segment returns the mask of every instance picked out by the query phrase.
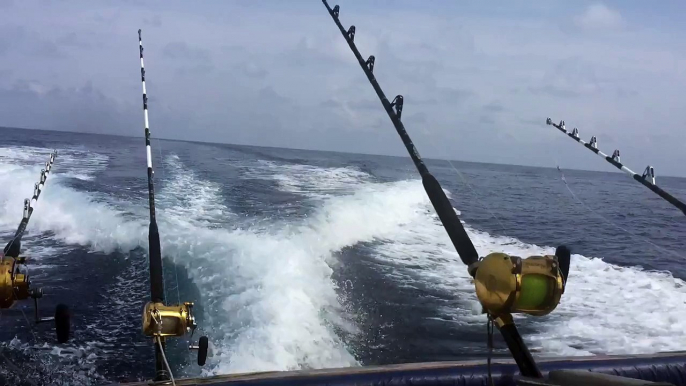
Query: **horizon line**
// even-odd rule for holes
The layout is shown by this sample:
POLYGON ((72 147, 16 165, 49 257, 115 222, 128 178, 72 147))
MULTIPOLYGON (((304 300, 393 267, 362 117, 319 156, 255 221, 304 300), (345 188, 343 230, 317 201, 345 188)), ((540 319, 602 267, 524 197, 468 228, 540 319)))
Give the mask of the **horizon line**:
MULTIPOLYGON (((225 142, 211 142, 207 141, 172 138, 155 137, 154 139, 160 140, 202 144, 240 146, 260 148, 320 152, 325 152, 343 154, 361 155, 385 157, 400 158, 407 158, 407 155, 401 155, 379 154, 347 151, 284 147, 261 145, 244 144, 225 142)), ((90 135, 118 137, 121 138, 139 138, 138 136, 128 135, 66 130, 52 129, 46 129, 4 126, 0 125, 0 129, 10 129, 32 131, 59 132, 90 135)), ((441 158, 422 157, 423 160, 432 161, 456 162, 489 165, 523 167, 555 170, 557 167, 545 166, 498 163, 493 162, 471 161, 455 159, 441 158)), ((623 174, 616 170, 594 170, 565 167, 559 169, 574 171, 600 173, 623 174)), ((686 179, 686 176, 665 175, 659 176, 662 178, 669 178, 686 179)))

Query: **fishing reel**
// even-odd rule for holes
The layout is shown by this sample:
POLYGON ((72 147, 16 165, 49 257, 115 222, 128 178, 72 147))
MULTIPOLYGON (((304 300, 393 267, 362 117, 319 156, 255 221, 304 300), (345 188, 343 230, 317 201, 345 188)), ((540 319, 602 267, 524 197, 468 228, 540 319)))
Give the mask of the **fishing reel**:
MULTIPOLYGON (((190 332, 190 336, 189 341, 191 341, 194 333, 197 326, 193 312, 194 303, 190 302, 185 302, 180 305, 165 305, 160 302, 148 302, 144 307, 142 328, 145 335, 162 340, 167 337, 181 337, 190 332)), ((197 362, 199 366, 203 366, 206 362, 208 355, 209 341, 206 336, 201 336, 197 345, 189 344, 189 350, 196 350, 198 353, 197 362)))
POLYGON ((36 324, 54 321, 58 343, 64 343, 68 341, 70 332, 70 315, 68 306, 61 304, 57 305, 54 316, 50 317, 41 317, 39 313, 38 299, 42 298, 43 294, 42 288, 32 288, 30 279, 25 266, 26 258, 0 255, 0 309, 8 309, 14 306, 17 301, 21 301, 30 298, 34 299, 34 319, 36 324))
POLYGON ((41 317, 39 314, 38 299, 42 298, 43 292, 41 288, 32 288, 26 265, 26 257, 21 256, 21 240, 34 210, 31 203, 38 200, 54 162, 58 151, 51 152, 49 158, 41 172, 39 182, 35 183, 32 198, 24 200, 23 215, 14 237, 8 242, 0 255, 0 309, 9 309, 18 301, 25 300, 31 297, 34 301, 35 324, 54 321, 58 342, 63 343, 68 342, 70 330, 70 315, 68 307, 63 304, 58 304, 53 317, 41 317))
POLYGON ((470 267, 470 272, 474 277, 477 296, 485 312, 489 314, 499 325, 511 323, 511 314, 522 313, 537 316, 547 315, 557 307, 564 292, 570 263, 571 254, 568 248, 562 246, 557 248, 555 255, 533 256, 523 259, 518 256, 513 256, 503 253, 491 253, 470 267))

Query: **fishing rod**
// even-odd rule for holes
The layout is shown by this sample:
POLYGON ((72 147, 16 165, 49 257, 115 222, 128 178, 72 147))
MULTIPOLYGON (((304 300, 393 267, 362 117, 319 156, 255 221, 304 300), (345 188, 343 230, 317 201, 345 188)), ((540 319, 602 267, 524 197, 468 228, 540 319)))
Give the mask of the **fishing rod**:
MULTIPOLYGON (((181 337, 190 332, 189 343, 197 326, 193 312, 193 302, 186 302, 176 305, 165 305, 163 268, 160 238, 156 217, 155 209, 154 176, 150 138, 147 91, 146 89, 142 39, 142 30, 138 29, 143 99, 144 124, 146 149, 150 220, 148 237, 149 245, 149 261, 151 301, 144 306, 143 315, 143 333, 147 336, 153 337, 155 354, 155 381, 168 381, 175 382, 165 354, 166 345, 164 340, 168 337, 181 337)), ((208 340, 207 336, 201 336, 198 345, 189 344, 189 350, 198 350, 198 365, 204 366, 208 353, 208 340)))
POLYGON ((330 15, 345 39, 380 100, 409 154, 422 179, 423 186, 432 204, 461 259, 474 279, 476 294, 489 320, 489 326, 495 324, 501 333, 519 369, 522 376, 541 379, 542 375, 516 327, 512 317, 512 313, 524 313, 536 316, 543 316, 553 311, 559 302, 565 287, 571 255, 569 249, 563 246, 558 247, 554 255, 532 256, 524 259, 502 253, 492 253, 480 259, 478 253, 441 186, 425 165, 404 126, 401 119, 404 100, 402 95, 398 95, 389 103, 374 75, 375 58, 372 54, 367 60, 363 59, 354 41, 356 29, 353 24, 347 31, 339 21, 340 8, 338 4, 331 8, 326 0, 322 0, 330 15))
POLYGON ((32 197, 25 199, 22 218, 12 239, 6 244, 0 257, 0 309, 7 309, 12 307, 16 302, 30 298, 34 299, 34 320, 36 324, 54 321, 58 343, 68 342, 70 330, 70 317, 68 305, 58 304, 53 317, 41 317, 39 312, 38 299, 43 297, 43 288, 31 288, 31 282, 26 267, 26 257, 21 255, 21 241, 34 211, 32 203, 36 203, 42 192, 55 160, 58 151, 50 152, 49 158, 41 172, 39 181, 34 184, 34 191, 32 197))
POLYGON ((422 179, 423 186, 431 202, 450 238, 458 254, 465 265, 470 266, 478 261, 479 256, 471 240, 467 234, 450 202, 436 178, 430 173, 401 121, 404 100, 402 95, 397 95, 392 102, 389 102, 373 74, 375 58, 372 54, 365 62, 354 42, 355 26, 351 26, 347 32, 339 21, 338 16, 340 7, 336 5, 332 10, 326 1, 322 0, 346 40, 375 91, 407 150, 422 179))
POLYGON ((13 238, 7 244, 4 249, 4 255, 16 258, 19 257, 21 246, 21 240, 32 214, 34 209, 30 202, 37 202, 44 186, 53 164, 56 156, 56 150, 50 153, 49 159, 46 163, 45 168, 41 170, 41 173, 39 182, 35 183, 33 196, 29 199, 24 199, 24 207, 23 216, 13 238))
POLYGON ((642 175, 637 174, 625 166, 621 163, 619 150, 615 150, 611 157, 607 155, 598 149, 597 140, 597 136, 592 136, 590 142, 587 143, 580 139, 578 128, 574 128, 571 132, 566 131, 564 119, 558 124, 553 123, 551 118, 546 119, 546 125, 551 125, 605 160, 620 170, 628 174, 634 179, 680 210, 686 216, 686 203, 673 196, 655 184, 655 175, 654 168, 648 164, 642 175))

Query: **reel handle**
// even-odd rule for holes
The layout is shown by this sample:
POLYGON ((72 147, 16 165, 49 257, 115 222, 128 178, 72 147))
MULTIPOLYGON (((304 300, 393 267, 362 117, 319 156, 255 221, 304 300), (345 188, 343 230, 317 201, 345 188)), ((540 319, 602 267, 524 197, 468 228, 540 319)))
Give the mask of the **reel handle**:
POLYGON ((189 345, 189 350, 198 350, 197 362, 200 367, 205 365, 209 350, 209 340, 207 336, 201 336, 199 339, 198 345, 192 345, 194 344, 189 345))
POLYGON ((58 343, 65 343, 69 340, 70 330, 70 311, 68 306, 64 304, 59 304, 56 306, 54 316, 42 317, 39 314, 38 299, 43 297, 43 288, 35 288, 30 291, 30 297, 34 300, 35 322, 37 324, 54 321, 56 334, 58 343))

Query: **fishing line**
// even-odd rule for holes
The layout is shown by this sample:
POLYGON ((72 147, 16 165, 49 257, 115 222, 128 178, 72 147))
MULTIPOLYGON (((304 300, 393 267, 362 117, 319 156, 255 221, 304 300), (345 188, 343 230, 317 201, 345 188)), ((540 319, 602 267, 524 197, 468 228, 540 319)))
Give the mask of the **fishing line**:
MULTIPOLYGON (((471 185, 463 175, 454 165, 448 155, 445 159, 451 167, 458 175, 461 179, 467 186, 483 209, 487 211, 498 223, 501 231, 505 232, 505 227, 498 216, 491 210, 490 206, 482 201, 479 196, 471 185)), ((438 153, 445 153, 441 151, 435 144, 433 140, 432 133, 430 133, 426 126, 423 126, 423 130, 432 148, 438 153)))
POLYGON ((494 344, 493 345, 494 325, 494 320, 489 313, 487 321, 487 348, 488 346, 487 363, 488 381, 490 386, 494 386, 494 382, 492 376, 492 359, 494 344))
POLYGON ((355 26, 352 26, 346 31, 339 19, 340 6, 336 5, 333 9, 328 5, 327 0, 322 1, 357 60, 379 99, 415 166, 422 179, 422 185, 432 205, 461 260, 467 266, 477 263, 479 259, 479 254, 461 222, 454 208, 437 179, 429 170, 416 148, 401 119, 404 102, 403 96, 399 94, 389 101, 378 82, 373 72, 375 61, 375 56, 371 55, 365 60, 360 53, 354 41, 355 31, 355 26))
MULTIPOLYGON (((31 332, 36 343, 38 343, 38 338, 34 330, 33 325, 26 315, 23 307, 18 307, 20 310, 25 320, 30 331, 31 332)), ((19 298, 18 297, 18 293, 16 289, 14 289, 15 297, 19 298)))
MULTIPOLYGON (((161 139, 156 138, 154 141, 159 151, 160 162, 162 174, 162 181, 166 181, 165 169, 164 160, 162 152, 161 139)), ((173 259, 175 277, 176 283, 176 288, 178 303, 181 304, 180 295, 178 275, 178 268, 176 260, 176 255, 173 259)), ((167 296, 166 285, 165 286, 165 297, 167 296)))
POLYGON ((156 340, 161 352, 163 360, 167 369, 169 373, 171 382, 173 386, 175 386, 175 380, 172 372, 166 357, 164 348, 163 347, 161 342, 161 338, 157 337, 156 340))
MULTIPOLYGON (((138 29, 139 41, 140 66, 142 90, 146 152, 150 223, 148 231, 148 242, 149 250, 148 255, 150 279, 150 298, 152 302, 156 302, 163 303, 166 295, 164 279, 164 272, 159 231, 156 219, 155 208, 154 172, 153 169, 148 112, 148 100, 145 79, 144 56, 144 51, 142 41, 142 31, 138 29)), ((156 369, 157 375, 163 375, 164 371, 160 362, 160 356, 164 357, 164 344, 159 340, 159 348, 155 347, 156 369)), ((166 362, 166 356, 163 361, 166 362)))
MULTIPOLYGON (((11 360, 4 355, 4 348, 0 348, 0 357, 1 355, 16 374, 18 375, 23 373, 11 360)), ((35 383, 29 379, 24 378, 22 381, 26 381, 30 383, 32 385, 36 386, 36 383, 35 383)))
MULTIPOLYGON (((491 210, 490 206, 482 201, 476 191, 463 175, 454 165, 448 155, 445 159, 453 170, 455 171, 465 185, 467 186, 482 208, 490 214, 496 221, 499 225, 501 231, 505 232, 506 228, 498 216, 491 210)), ((432 148, 438 153, 445 153, 440 151, 433 141, 432 135, 426 127, 427 126, 423 126, 422 129, 426 135, 432 148)), ((378 132, 374 131, 377 139, 380 137, 378 132)))
MULTIPOLYGON (((161 337, 157 335, 154 340, 158 344, 164 363, 169 374, 172 385, 176 386, 173 374, 169 364, 167 360, 164 348, 162 344, 161 337)), ((163 322, 159 311, 158 311, 154 313, 153 312, 152 317, 156 320, 158 328, 158 333, 161 333, 162 329, 162 324, 163 322)))
POLYGON ((175 256, 173 261, 175 268, 175 274, 176 286, 178 303, 180 304, 181 303, 180 296, 179 282, 178 275, 178 267, 176 261, 176 256, 175 256))
POLYGON ((665 252, 679 258, 683 258, 683 255, 677 253, 677 252, 667 249, 656 244, 647 239, 632 232, 616 224, 602 215, 598 213, 588 206, 574 193, 569 185, 563 172, 558 163, 557 169, 561 175, 561 179, 564 183, 566 188, 575 200, 583 206, 587 210, 605 222, 622 231, 626 233, 635 239, 635 241, 641 241, 648 244, 652 246, 660 251, 665 252))
MULTIPOLYGON (((180 293, 180 288, 178 276, 178 267, 176 257, 174 254, 173 260, 176 285, 177 299, 178 304, 181 304, 180 293)), ((162 171, 162 180, 166 181, 165 170, 166 169, 161 147, 161 139, 155 139, 156 146, 158 147, 159 151, 160 162, 162 171)), ((191 354, 188 350, 188 357, 190 358, 191 354)), ((167 296, 166 288, 165 284, 165 296, 167 296)), ((191 344, 190 340, 188 340, 188 344, 191 344)), ((164 359, 166 363, 166 358, 164 358, 164 359)))
MULTIPOLYGON (((160 168, 162 171, 162 180, 165 180, 164 164, 164 160, 162 154, 162 150, 158 139, 154 139, 155 143, 159 148, 159 151, 158 151, 160 163, 160 168)), ((166 281, 164 273, 163 275, 163 279, 165 286, 165 299, 168 298, 168 287, 166 281)), ((165 271, 164 265, 163 267, 163 271, 165 271)), ((178 284, 177 282, 177 286, 178 288, 178 284)))
MULTIPOLYGON (((155 346, 155 369, 158 380, 166 380, 169 375, 171 383, 176 385, 165 352, 165 342, 161 339, 162 333, 162 318, 160 308, 165 309, 165 318, 171 319, 174 326, 184 326, 181 330, 177 329, 164 336, 181 337, 194 330, 197 326, 192 313, 193 302, 174 305, 165 305, 166 292, 161 243, 155 211, 154 172, 153 167, 148 114, 148 100, 145 80, 144 55, 142 40, 142 30, 138 29, 141 79, 143 95, 143 108, 146 149, 148 189, 150 216, 148 235, 148 255, 150 279, 150 301, 146 304, 144 312, 144 334, 153 337, 153 341, 158 340, 155 346)), ((188 350, 198 350, 198 362, 200 366, 204 365, 207 355, 207 337, 202 336, 197 347, 189 344, 188 350)), ((180 291, 177 271, 175 273, 177 288, 177 295, 180 301, 180 291)), ((162 153, 160 148, 160 158, 162 153)))
MULTIPOLYGON (((29 329, 31 332, 33 336, 35 341, 38 342, 38 338, 33 328, 33 326, 32 324, 26 315, 24 310, 23 307, 19 307, 20 310, 22 314, 28 325, 29 329)), ((16 296, 16 291, 15 294, 16 296)))
MULTIPOLYGON (((404 102, 403 96, 399 94, 391 101, 386 97, 373 72, 375 61, 375 55, 370 55, 365 61, 354 42, 356 28, 353 24, 346 30, 339 19, 340 5, 330 7, 326 0, 321 0, 329 13, 357 60, 360 66, 376 93, 396 131, 406 148, 411 159, 422 178, 422 184, 444 228, 448 234, 462 262, 467 266, 470 275, 478 277, 477 272, 483 272, 484 266, 480 264, 479 254, 439 182, 426 166, 403 124, 401 118, 404 102)), ((523 377, 543 378, 542 374, 522 339, 511 318, 507 318, 499 329, 523 377)), ((495 268, 491 270, 487 269, 484 279, 488 278, 489 284, 494 277, 488 275, 502 274, 500 281, 504 281, 506 276, 517 272, 495 268)), ((502 267, 503 262, 498 255, 491 255, 489 261, 493 262, 492 267, 502 267)), ((505 310, 508 317, 509 305, 498 307, 498 312, 505 310)), ((560 299, 548 304, 554 308, 560 299)), ((492 310, 484 310, 492 315, 496 312, 492 310)), ((486 292, 490 294, 490 288, 488 283, 486 292)), ((558 275, 560 268, 554 267, 558 275)), ((521 266, 517 262, 517 270, 521 266)), ((525 313, 531 313, 521 310, 525 313)))
POLYGON ((598 147, 596 136, 592 136, 589 144, 580 139, 579 131, 576 127, 570 132, 566 130, 564 119, 558 124, 553 123, 549 116, 546 121, 546 125, 551 125, 564 134, 602 158, 615 167, 631 176, 634 180, 638 182, 655 193, 663 199, 677 208, 686 216, 686 204, 679 199, 673 196, 655 184, 655 175, 654 168, 648 165, 641 176, 637 174, 623 164, 620 159, 620 152, 616 148, 611 157, 602 152, 598 147))
MULTIPOLYGON (((624 166, 620 162, 619 150, 615 150, 612 157, 609 157, 598 149, 597 143, 597 139, 594 135, 589 143, 587 143, 580 139, 578 129, 575 128, 571 133, 566 130, 563 121, 558 125, 553 123, 549 117, 545 123, 553 126, 591 151, 622 171, 630 175, 636 180, 656 193, 662 198, 676 206, 683 205, 680 201, 658 188, 654 183, 654 174, 650 166, 647 167, 644 176, 640 177, 632 171, 624 166), (651 183, 645 180, 649 177, 652 177, 651 183)), ((666 252, 681 259, 683 256, 673 251, 660 246, 647 239, 636 234, 616 224, 587 206, 572 190, 567 181, 559 165, 558 159, 551 154, 549 149, 548 154, 554 161, 564 183, 566 188, 575 200, 591 213, 605 222, 631 236, 636 240, 641 241, 661 251, 666 252)))
MULTIPOLYGON (((176 255, 174 255, 173 259, 175 278, 176 284, 177 300, 180 305, 181 303, 180 295, 180 291, 179 287, 180 285, 178 277, 178 267, 177 262, 176 255)), ((160 159, 162 159, 162 154, 161 145, 159 140, 156 141, 156 142, 160 149, 160 159)), ((166 166, 162 165, 162 176, 163 180, 166 180, 164 171, 166 166)))

